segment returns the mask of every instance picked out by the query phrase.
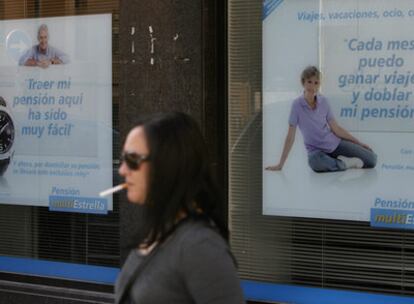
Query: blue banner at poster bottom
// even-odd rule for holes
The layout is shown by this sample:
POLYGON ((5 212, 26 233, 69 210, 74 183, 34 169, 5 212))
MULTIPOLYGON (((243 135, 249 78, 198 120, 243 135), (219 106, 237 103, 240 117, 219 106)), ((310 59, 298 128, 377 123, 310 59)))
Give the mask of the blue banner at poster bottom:
POLYGON ((108 210, 108 204, 107 199, 90 197, 83 197, 61 196, 49 196, 49 211, 73 212, 84 213, 103 214, 107 214, 108 210))
POLYGON ((373 227, 395 228, 406 229, 414 229, 414 210, 405 210, 391 209, 371 208, 370 222, 373 227))

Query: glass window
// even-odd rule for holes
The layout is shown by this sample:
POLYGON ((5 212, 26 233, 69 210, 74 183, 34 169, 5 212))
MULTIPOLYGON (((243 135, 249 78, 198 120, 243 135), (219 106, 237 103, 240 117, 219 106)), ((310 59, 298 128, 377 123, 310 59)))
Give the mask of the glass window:
POLYGON ((411 274, 409 266, 412 258, 411 244, 414 236, 408 222, 412 215, 412 192, 410 188, 412 159, 401 152, 411 150, 410 111, 413 101, 409 84, 402 81, 411 77, 412 70, 410 29, 412 24, 412 9, 407 1, 259 1, 230 0, 228 6, 228 74, 229 214, 232 233, 232 245, 238 259, 240 273, 245 279, 278 283, 412 295, 414 291, 410 286, 411 274), (279 163, 289 125, 297 126, 290 118, 292 102, 303 94, 301 72, 310 64, 322 71, 320 93, 329 100, 331 114, 324 115, 329 123, 333 114, 337 123, 361 142, 370 146, 379 157, 374 169, 354 169, 333 173, 317 173, 308 165, 307 134, 297 127, 295 142, 281 171, 269 171, 264 168, 279 163), (390 216, 395 209, 405 220, 403 230, 375 228, 371 218, 402 224, 390 216), (406 118, 396 116, 404 107, 406 118), (380 209, 380 216, 376 218, 374 209, 380 209))
POLYGON ((3 128, 0 132, 3 141, 10 143, 10 148, 4 143, 0 144, 4 156, 7 149, 14 152, 0 159, 0 170, 8 165, 0 179, 0 256, 14 257, 102 266, 119 267, 119 218, 118 197, 114 194, 114 199, 100 198, 98 192, 113 185, 113 173, 120 148, 118 107, 119 103, 119 47, 118 43, 119 25, 119 1, 51 1, 47 0, 17 1, 7 0, 0 3, 0 43, 2 51, 0 57, 0 82, 2 99, 6 102, 11 115, 0 116, 3 128))

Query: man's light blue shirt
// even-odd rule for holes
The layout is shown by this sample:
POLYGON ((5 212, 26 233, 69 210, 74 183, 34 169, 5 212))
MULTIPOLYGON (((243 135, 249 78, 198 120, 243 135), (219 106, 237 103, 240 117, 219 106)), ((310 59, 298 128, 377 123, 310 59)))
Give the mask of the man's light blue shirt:
POLYGON ((69 62, 69 57, 63 52, 51 46, 48 46, 46 51, 45 53, 41 52, 38 45, 35 45, 29 49, 23 54, 19 60, 19 65, 25 65, 26 61, 29 59, 33 59, 37 61, 48 60, 50 60, 56 58, 60 60, 64 64, 70 63, 69 62))

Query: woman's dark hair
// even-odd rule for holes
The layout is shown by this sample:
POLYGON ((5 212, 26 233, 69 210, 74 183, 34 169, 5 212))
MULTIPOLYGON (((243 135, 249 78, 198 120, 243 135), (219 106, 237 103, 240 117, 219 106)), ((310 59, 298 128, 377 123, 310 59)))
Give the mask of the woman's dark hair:
POLYGON ((185 113, 173 112, 171 113, 160 113, 142 118, 136 126, 143 126, 150 153, 149 187, 146 201, 144 206, 146 214, 145 219, 145 232, 148 237, 145 242, 147 247, 156 241, 162 242, 174 228, 177 223, 177 215, 184 211, 188 218, 202 218, 208 221, 213 221, 219 232, 227 241, 228 231, 222 217, 221 200, 215 181, 212 175, 208 154, 208 150, 198 125, 193 118, 185 113))
POLYGON ((302 85, 304 84, 305 80, 315 77, 319 79, 321 78, 321 73, 317 67, 315 66, 308 66, 302 71, 301 76, 301 81, 302 85))

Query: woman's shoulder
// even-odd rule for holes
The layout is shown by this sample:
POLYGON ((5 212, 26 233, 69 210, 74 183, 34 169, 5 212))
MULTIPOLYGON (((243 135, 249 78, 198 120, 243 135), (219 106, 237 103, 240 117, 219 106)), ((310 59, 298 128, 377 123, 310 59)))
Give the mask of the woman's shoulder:
POLYGON ((189 219, 184 222, 177 230, 176 241, 181 243, 185 247, 189 246, 193 246, 200 243, 207 242, 221 246, 227 246, 227 243, 224 239, 219 233, 215 226, 211 224, 205 220, 199 220, 189 219))
POLYGON ((209 263, 214 260, 215 261, 219 260, 223 263, 229 263, 234 266, 236 262, 232 254, 228 243, 219 233, 214 226, 203 220, 190 220, 180 227, 182 231, 177 231, 179 234, 175 243, 177 252, 179 259, 183 264, 187 264, 189 260, 197 259, 194 262, 204 261, 209 263))

